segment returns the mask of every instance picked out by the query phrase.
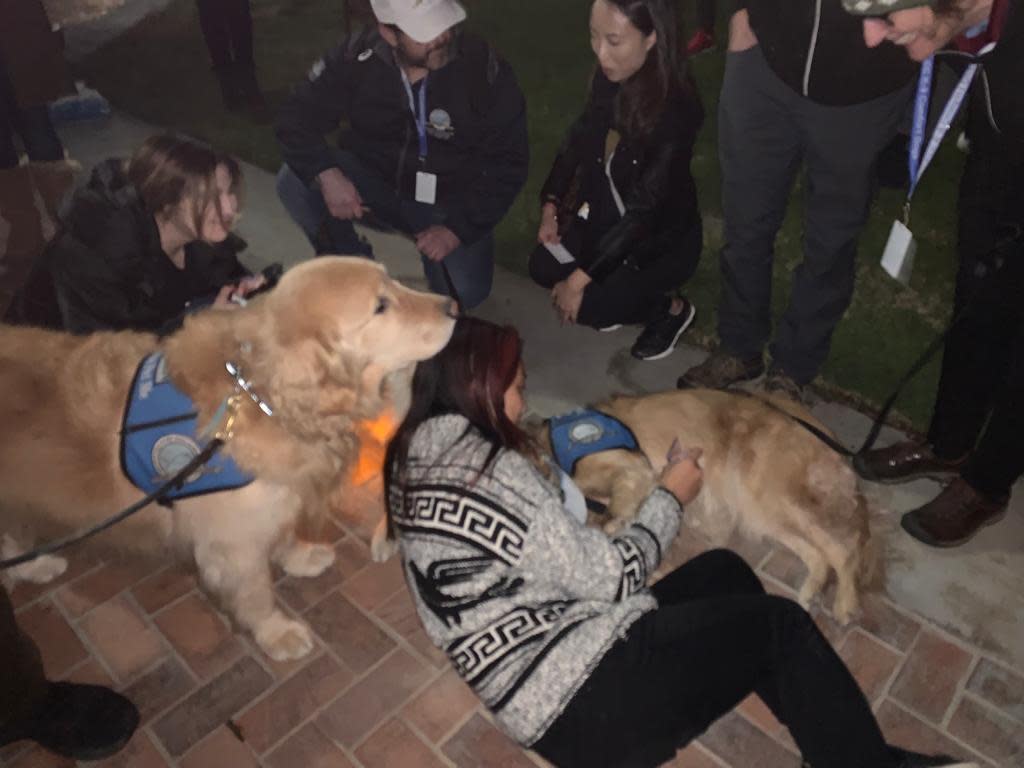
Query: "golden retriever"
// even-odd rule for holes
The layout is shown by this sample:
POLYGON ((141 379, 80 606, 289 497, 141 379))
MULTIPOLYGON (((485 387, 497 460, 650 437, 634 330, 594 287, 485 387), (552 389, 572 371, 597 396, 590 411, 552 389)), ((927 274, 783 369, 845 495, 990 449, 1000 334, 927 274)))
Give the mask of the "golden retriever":
MULTIPOLYGON (((341 484, 358 451, 357 426, 388 408, 402 412, 414 364, 437 353, 447 342, 454 326, 455 304, 448 298, 410 290, 390 279, 382 267, 364 259, 325 256, 290 269, 273 291, 236 310, 208 310, 191 316, 180 331, 163 340, 135 332, 99 333, 85 337, 30 328, 0 327, 0 523, 5 558, 30 548, 35 540, 61 535, 93 524, 138 500, 143 494, 123 475, 119 457, 119 433, 128 391, 141 358, 161 348, 173 383, 193 400, 201 424, 210 423, 235 386, 224 362, 234 361, 274 413, 268 417, 247 397, 239 408, 231 439, 221 449, 256 480, 242 488, 174 501, 171 510, 154 504, 100 537, 107 546, 153 553, 174 549, 195 561, 202 583, 270 658, 281 660, 305 656, 314 645, 307 625, 287 617, 275 604, 269 562, 296 576, 317 576, 334 561, 332 547, 298 540, 294 531, 301 513, 318 517, 328 496, 341 484)), ((6 572, 5 578, 45 581, 64 569, 63 557, 45 557, 6 572)))
POLYGON ((859 610, 858 589, 876 578, 880 558, 869 527, 869 510, 852 469, 839 455, 781 411, 785 410, 827 430, 796 402, 780 397, 771 398, 775 408, 759 398, 715 390, 680 390, 637 397, 617 396, 596 407, 630 427, 644 455, 620 449, 584 457, 576 465, 573 478, 586 496, 607 502, 610 520, 606 528, 613 530, 628 521, 656 482, 674 438, 683 446, 701 447, 704 481, 700 495, 685 509, 687 523, 721 546, 737 528, 746 535, 773 538, 789 548, 806 564, 809 572, 797 598, 806 608, 825 585, 830 568, 835 571, 838 585, 832 612, 839 622, 848 623, 859 610))

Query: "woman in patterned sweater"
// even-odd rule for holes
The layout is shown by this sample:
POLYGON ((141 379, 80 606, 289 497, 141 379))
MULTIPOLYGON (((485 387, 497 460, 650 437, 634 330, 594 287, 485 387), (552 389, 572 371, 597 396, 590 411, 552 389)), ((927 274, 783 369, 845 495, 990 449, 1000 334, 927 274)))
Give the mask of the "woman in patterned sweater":
POLYGON ((695 498, 702 480, 695 453, 677 452, 631 526, 614 537, 580 524, 566 509, 556 472, 517 424, 524 410, 521 341, 514 329, 463 317, 445 351, 416 369, 412 408, 389 447, 386 469, 391 532, 397 535, 406 576, 424 629, 511 736, 559 766, 652 766, 664 761, 754 691, 790 729, 805 758, 816 768, 891 768, 951 764, 889 748, 856 682, 805 611, 789 599, 767 595, 753 571, 734 553, 717 549, 691 560, 648 589, 646 581, 679 531, 683 504, 695 498))

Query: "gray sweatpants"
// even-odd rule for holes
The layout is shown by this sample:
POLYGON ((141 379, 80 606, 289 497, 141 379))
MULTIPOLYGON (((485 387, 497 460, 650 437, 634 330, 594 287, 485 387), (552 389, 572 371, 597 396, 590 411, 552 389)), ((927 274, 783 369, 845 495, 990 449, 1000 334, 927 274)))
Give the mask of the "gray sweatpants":
POLYGON ((774 364, 801 384, 814 379, 827 356, 832 333, 850 303, 854 286, 857 238, 866 220, 874 183, 875 161, 881 149, 892 139, 912 95, 912 84, 867 103, 840 107, 822 106, 803 97, 780 80, 769 67, 758 45, 746 51, 728 53, 719 109, 719 152, 723 182, 724 244, 721 255, 722 290, 719 308, 719 335, 725 352, 747 359, 760 355, 771 335, 771 283, 774 242, 786 211, 794 178, 803 161, 806 183, 803 260, 793 273, 790 300, 770 351, 774 364))

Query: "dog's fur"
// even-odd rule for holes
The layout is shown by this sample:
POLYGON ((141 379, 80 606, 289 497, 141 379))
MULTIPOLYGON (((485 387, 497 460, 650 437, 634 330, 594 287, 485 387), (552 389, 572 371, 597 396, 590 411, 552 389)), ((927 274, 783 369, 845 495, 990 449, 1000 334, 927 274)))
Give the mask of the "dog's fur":
MULTIPOLYGON (((702 448, 703 487, 697 499, 686 507, 686 521, 717 544, 723 544, 737 527, 743 534, 773 538, 791 549, 806 565, 809 571, 798 598, 806 608, 823 587, 831 568, 836 573, 838 585, 832 612, 845 625, 859 610, 858 588, 878 578, 879 555, 869 527, 869 509, 851 468, 839 455, 783 413, 758 398, 711 390, 684 390, 639 397, 618 396, 596 407, 631 427, 644 455, 624 450, 606 451, 578 461, 573 477, 586 496, 607 502, 612 530, 630 519, 656 482, 674 438, 684 447, 702 448)), ((791 400, 775 396, 772 404, 827 431, 810 413, 791 400)))
MULTIPOLYGON (((209 310, 190 317, 180 331, 162 341, 150 335, 130 332, 100 333, 85 337, 28 328, 0 327, 0 532, 4 532, 1 550, 5 558, 31 547, 34 540, 62 535, 95 523, 138 500, 142 494, 123 475, 119 460, 119 430, 130 384, 142 358, 158 348, 164 351, 172 381, 195 402, 201 424, 208 424, 235 387, 223 365, 233 360, 275 412, 268 418, 247 398, 240 407, 231 440, 222 449, 256 480, 244 488, 176 501, 170 510, 154 505, 100 537, 105 545, 153 554, 172 549, 194 560, 202 583, 269 656, 278 660, 301 657, 313 648, 307 625, 288 618, 275 606, 269 563, 271 559, 292 576, 316 576, 334 561, 332 547, 300 541, 294 532, 301 513, 318 518, 330 493, 342 483, 358 450, 357 426, 387 408, 402 413, 414 364, 435 354, 447 343, 454 325, 454 305, 448 298, 412 291, 389 279, 382 267, 362 259, 331 257, 309 261, 289 271, 273 291, 237 311, 209 310)), ((6 579, 46 581, 64 570, 63 557, 44 557, 4 573, 6 579)))

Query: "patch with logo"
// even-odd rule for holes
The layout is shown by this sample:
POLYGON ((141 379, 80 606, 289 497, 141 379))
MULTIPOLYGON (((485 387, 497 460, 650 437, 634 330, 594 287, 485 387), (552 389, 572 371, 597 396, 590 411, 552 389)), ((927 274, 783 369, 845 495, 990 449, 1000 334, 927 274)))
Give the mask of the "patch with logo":
POLYGON ((446 141, 451 139, 455 136, 455 131, 450 114, 446 110, 439 108, 435 108, 429 113, 426 127, 428 134, 434 138, 446 141))
POLYGON ((326 68, 325 59, 321 58, 313 63, 308 73, 308 78, 310 82, 315 82, 322 74, 326 68))

